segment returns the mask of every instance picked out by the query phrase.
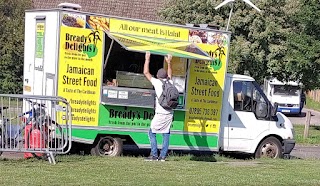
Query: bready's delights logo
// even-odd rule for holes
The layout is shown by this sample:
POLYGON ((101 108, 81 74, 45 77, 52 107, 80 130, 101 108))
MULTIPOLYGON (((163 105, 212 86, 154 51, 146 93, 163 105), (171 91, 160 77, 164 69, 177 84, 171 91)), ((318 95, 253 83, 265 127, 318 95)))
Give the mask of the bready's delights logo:
POLYGON ((219 46, 216 50, 212 51, 208 51, 208 53, 214 60, 210 62, 210 67, 216 71, 220 70, 222 66, 222 57, 225 56, 226 56, 224 47, 223 46, 219 46))
POLYGON ((86 54, 89 57, 87 58, 91 58, 97 55, 98 51, 97 44, 97 42, 101 41, 100 36, 100 32, 98 31, 94 31, 94 30, 88 35, 75 35, 68 33, 65 34, 65 38, 66 42, 65 45, 65 49, 70 51, 75 51, 86 54))
POLYGON ((196 60, 196 63, 202 65, 208 66, 209 68, 215 70, 213 71, 217 71, 221 69, 223 64, 223 57, 225 57, 226 56, 224 47, 220 47, 220 45, 217 49, 213 50, 206 50, 206 51, 213 59, 212 61, 200 60, 196 60))

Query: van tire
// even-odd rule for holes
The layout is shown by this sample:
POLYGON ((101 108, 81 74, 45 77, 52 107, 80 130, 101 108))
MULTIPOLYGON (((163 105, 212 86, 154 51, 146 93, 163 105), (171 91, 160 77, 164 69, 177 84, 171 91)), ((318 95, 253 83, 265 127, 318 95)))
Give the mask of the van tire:
POLYGON ((90 155, 99 156, 108 156, 112 157, 119 156, 122 154, 123 148, 123 142, 121 138, 114 137, 110 136, 103 136, 105 137, 100 137, 100 138, 96 144, 93 147, 90 152, 92 154, 90 155))
POLYGON ((277 138, 273 137, 269 137, 265 139, 260 143, 260 144, 257 149, 255 153, 255 158, 262 158, 262 157, 266 158, 270 158, 274 159, 276 158, 280 158, 283 156, 282 151, 282 147, 281 143, 277 138))

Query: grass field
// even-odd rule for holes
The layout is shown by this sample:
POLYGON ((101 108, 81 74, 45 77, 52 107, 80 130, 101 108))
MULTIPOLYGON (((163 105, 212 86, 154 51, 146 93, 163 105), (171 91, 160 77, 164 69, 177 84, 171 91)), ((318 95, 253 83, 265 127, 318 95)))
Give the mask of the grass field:
MULTIPOLYGON (((231 186, 246 185, 257 185, 261 186, 268 185, 320 185, 320 177, 317 172, 320 172, 320 161, 311 159, 282 159, 272 160, 268 159, 242 160, 229 158, 218 156, 195 156, 191 155, 177 156, 170 156, 167 162, 144 162, 142 157, 128 157, 130 156, 112 158, 71 155, 66 156, 57 156, 57 165, 51 165, 47 161, 35 160, 0 160, 0 185, 106 185, 192 185, 226 185, 231 186)), ((320 144, 320 131, 316 128, 310 126, 310 138, 303 141, 303 125, 295 125, 297 143, 302 144, 320 144)))
POLYGON ((310 126, 309 131, 309 137, 305 139, 303 138, 304 132, 304 125, 294 125, 295 133, 296 144, 297 143, 303 145, 320 145, 320 126, 310 126))
POLYGON ((128 157, 105 158, 86 156, 67 156, 58 158, 60 162, 55 165, 51 165, 46 162, 41 161, 21 160, 0 161, 1 168, 0 173, 1 185, 260 185, 320 185, 320 178, 317 172, 320 172, 320 161, 304 160, 285 160, 281 159, 277 160, 269 160, 265 159, 244 161, 221 158, 217 158, 217 162, 192 161, 192 156, 172 157, 166 162, 144 162, 142 158, 128 157))
MULTIPOLYGON (((31 160, 0 160, 0 185, 103 185, 185 185, 247 185, 257 185, 261 186, 268 185, 320 185, 320 177, 317 172, 320 172, 320 161, 309 159, 305 160, 295 159, 286 160, 282 159, 272 160, 267 159, 249 160, 244 160, 234 159, 217 156, 207 156, 197 157, 192 155, 178 156, 171 156, 167 162, 144 162, 142 157, 122 157, 112 158, 70 155, 72 156, 61 156, 57 157, 58 161, 56 165, 50 165, 47 161, 31 160)), ((320 145, 320 127, 310 126, 309 138, 303 140, 304 125, 295 125, 295 137, 298 144, 309 145, 320 145)))
POLYGON ((312 109, 315 110, 320 111, 320 102, 317 102, 308 97, 307 96, 306 104, 306 108, 312 109))

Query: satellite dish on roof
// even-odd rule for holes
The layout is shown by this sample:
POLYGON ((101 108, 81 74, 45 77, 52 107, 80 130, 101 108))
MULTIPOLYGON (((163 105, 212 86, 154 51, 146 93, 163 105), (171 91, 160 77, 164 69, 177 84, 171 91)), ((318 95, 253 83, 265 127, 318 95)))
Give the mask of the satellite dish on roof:
MULTIPOLYGON (((227 25, 227 29, 226 29, 227 31, 230 23, 230 21, 233 9, 233 4, 235 0, 226 0, 224 1, 217 6, 215 7, 215 11, 216 10, 229 3, 232 3, 230 12, 228 21, 227 25)), ((260 12, 262 11, 249 0, 241 0, 243 1, 252 7, 259 12, 260 12)))

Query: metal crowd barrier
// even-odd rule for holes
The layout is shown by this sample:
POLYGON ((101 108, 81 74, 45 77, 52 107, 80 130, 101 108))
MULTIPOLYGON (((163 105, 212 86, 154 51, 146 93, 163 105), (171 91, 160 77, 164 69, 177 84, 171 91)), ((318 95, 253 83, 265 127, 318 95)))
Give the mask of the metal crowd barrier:
POLYGON ((71 148, 71 108, 67 100, 61 97, 25 95, 0 94, 0 155, 4 152, 11 152, 24 153, 24 158, 30 158, 34 157, 39 158, 45 158, 51 163, 56 164, 55 157, 58 154, 65 154, 69 152, 71 148))

